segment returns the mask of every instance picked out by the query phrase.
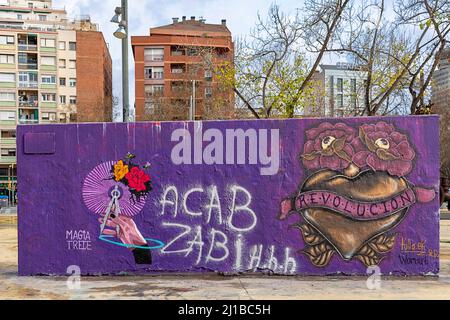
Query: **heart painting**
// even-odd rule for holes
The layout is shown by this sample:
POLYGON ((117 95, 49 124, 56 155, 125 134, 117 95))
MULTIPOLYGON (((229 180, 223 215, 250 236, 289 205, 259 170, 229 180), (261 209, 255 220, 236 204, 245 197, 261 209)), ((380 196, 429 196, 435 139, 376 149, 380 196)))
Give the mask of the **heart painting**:
POLYGON ((318 267, 326 267, 336 253, 344 261, 358 260, 366 266, 378 265, 394 247, 397 235, 395 229, 407 218, 410 207, 418 203, 432 202, 436 195, 436 191, 415 186, 408 181, 407 177, 413 169, 416 154, 406 135, 396 130, 394 126, 385 122, 379 122, 375 124, 366 124, 356 129, 342 123, 335 124, 325 123, 306 132, 307 140, 300 158, 305 168, 312 173, 300 187, 298 192, 282 202, 280 219, 284 220, 294 213, 301 217, 301 222, 292 226, 299 229, 306 246, 301 252, 308 256, 312 264, 318 267))

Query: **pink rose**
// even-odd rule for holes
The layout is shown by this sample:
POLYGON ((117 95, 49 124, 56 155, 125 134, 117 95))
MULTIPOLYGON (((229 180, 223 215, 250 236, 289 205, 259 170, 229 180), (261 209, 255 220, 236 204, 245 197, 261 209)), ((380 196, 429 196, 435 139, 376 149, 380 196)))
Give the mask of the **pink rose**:
POLYGON ((306 132, 307 141, 304 148, 304 152, 301 157, 305 167, 310 170, 322 169, 327 168, 333 170, 339 170, 347 168, 351 163, 355 152, 352 143, 356 137, 356 133, 354 129, 342 123, 339 123, 334 125, 330 123, 322 123, 319 127, 311 129, 306 132))
POLYGON ((416 156, 415 152, 408 142, 407 136, 396 131, 393 125, 388 124, 385 122, 379 122, 375 125, 363 125, 360 129, 359 138, 354 144, 356 151, 352 159, 355 164, 361 168, 369 167, 376 171, 385 171, 394 176, 402 177, 407 175, 412 171, 413 167, 412 161, 416 156))

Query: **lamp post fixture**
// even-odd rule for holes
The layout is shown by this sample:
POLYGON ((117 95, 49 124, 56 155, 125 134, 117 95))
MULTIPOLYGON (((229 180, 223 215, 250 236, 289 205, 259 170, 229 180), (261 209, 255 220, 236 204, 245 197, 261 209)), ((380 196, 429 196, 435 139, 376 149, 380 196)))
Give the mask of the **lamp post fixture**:
POLYGON ((115 10, 115 15, 110 21, 119 25, 119 27, 113 35, 122 41, 122 69, 123 113, 123 122, 128 122, 130 113, 129 92, 129 73, 128 50, 128 43, 129 45, 128 36, 128 0, 121 0, 121 7, 117 7, 115 10))

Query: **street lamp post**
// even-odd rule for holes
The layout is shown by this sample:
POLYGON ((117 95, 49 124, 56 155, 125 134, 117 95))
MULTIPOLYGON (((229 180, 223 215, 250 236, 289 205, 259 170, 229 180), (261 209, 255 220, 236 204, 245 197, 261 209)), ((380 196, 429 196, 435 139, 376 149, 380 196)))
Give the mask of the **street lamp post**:
POLYGON ((123 122, 128 122, 130 113, 129 94, 129 73, 128 50, 129 41, 128 38, 128 0, 121 0, 121 7, 117 7, 115 11, 115 15, 110 21, 114 23, 118 23, 119 27, 114 34, 114 36, 122 41, 122 70, 123 112, 123 122))

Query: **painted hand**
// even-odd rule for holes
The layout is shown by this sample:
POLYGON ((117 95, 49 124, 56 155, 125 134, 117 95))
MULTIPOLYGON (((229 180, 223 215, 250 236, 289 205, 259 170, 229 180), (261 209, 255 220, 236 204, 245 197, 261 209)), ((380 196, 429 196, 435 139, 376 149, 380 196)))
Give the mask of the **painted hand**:
MULTIPOLYGON (((128 245, 139 246, 144 246, 148 244, 138 229, 134 221, 130 217, 122 216, 116 217, 113 213, 110 218, 107 222, 106 226, 114 229, 104 229, 103 235, 107 235, 114 236, 121 240, 124 244, 128 245)), ((103 217, 98 220, 101 224, 103 221, 103 217)))

